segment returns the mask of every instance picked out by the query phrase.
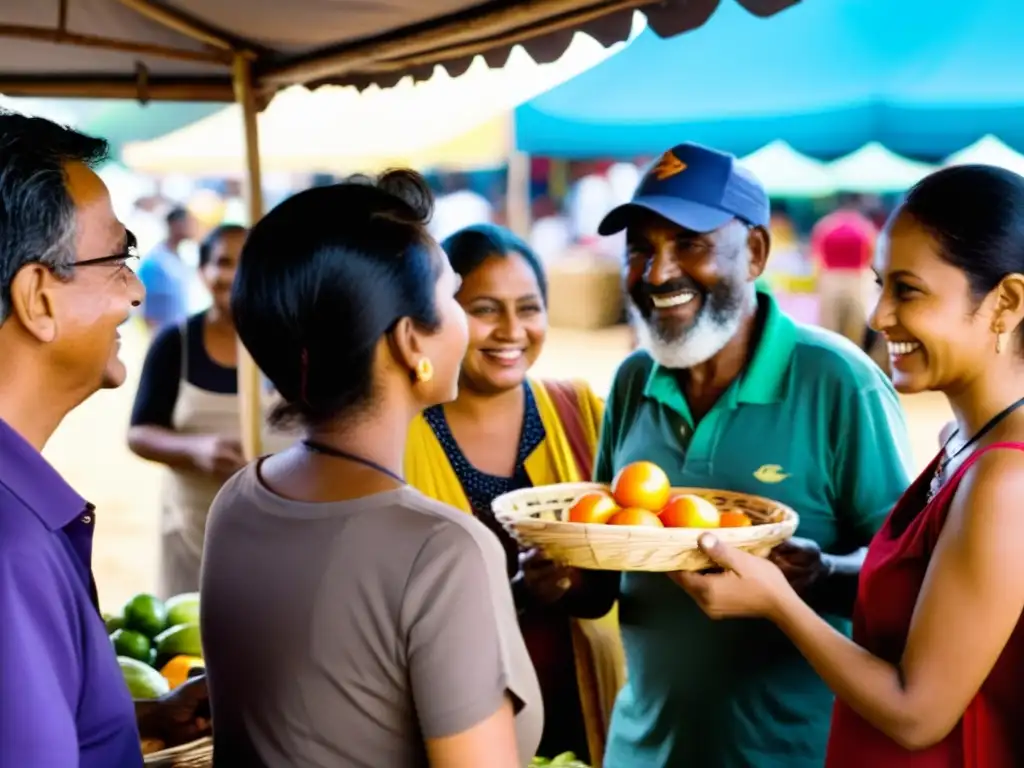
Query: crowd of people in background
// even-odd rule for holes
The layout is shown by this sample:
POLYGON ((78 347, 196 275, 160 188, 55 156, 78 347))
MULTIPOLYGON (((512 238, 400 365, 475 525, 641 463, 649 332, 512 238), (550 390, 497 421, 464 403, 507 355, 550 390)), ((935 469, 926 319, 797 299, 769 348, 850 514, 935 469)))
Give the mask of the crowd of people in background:
MULTIPOLYGON (((800 318, 844 335, 867 352, 883 370, 888 370, 887 356, 877 334, 868 325, 868 311, 877 291, 869 264, 882 226, 898 199, 842 192, 836 199, 815 201, 774 200, 770 230, 776 261, 766 270, 765 279, 783 299, 790 290, 806 291, 814 309, 797 311, 800 318), (803 278, 803 287, 792 290, 790 277, 803 278)), ((149 296, 140 313, 153 331, 208 307, 210 298, 197 267, 200 241, 212 229, 224 223, 241 223, 245 218, 238 209, 241 204, 236 185, 225 186, 226 198, 207 185, 199 188, 182 204, 154 194, 138 199, 132 208, 132 227, 144 229, 141 276, 149 296)), ((547 269, 558 268, 563 261, 587 254, 600 260, 617 261, 625 247, 624 235, 600 236, 597 225, 608 210, 629 200, 638 181, 643 161, 580 165, 575 179, 559 194, 550 181, 533 183, 529 231, 519 233, 547 269)), ((505 198, 501 179, 493 174, 440 173, 427 177, 437 204, 429 226, 431 235, 440 241, 468 226, 487 223, 505 225, 505 198)), ((290 192, 277 190, 275 197, 283 200, 290 192)), ((331 183, 329 177, 317 178, 317 184, 331 183)))

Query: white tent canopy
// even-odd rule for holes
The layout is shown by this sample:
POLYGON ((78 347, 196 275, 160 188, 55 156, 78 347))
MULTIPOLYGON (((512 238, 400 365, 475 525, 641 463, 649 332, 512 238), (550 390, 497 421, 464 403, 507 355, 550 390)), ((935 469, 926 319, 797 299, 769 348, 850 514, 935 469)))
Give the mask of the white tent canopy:
POLYGON ((826 164, 801 154, 784 141, 777 140, 740 159, 739 163, 757 177, 765 187, 769 194, 774 196, 811 197, 824 196, 834 193, 836 186, 826 164))
POLYGON ((828 166, 836 188, 843 191, 869 193, 903 192, 925 176, 935 170, 934 166, 905 158, 892 152, 877 142, 870 142, 858 150, 835 161, 828 166))
POLYGON ((997 166, 1024 175, 1024 156, 1014 150, 993 135, 987 135, 971 145, 955 153, 946 159, 945 165, 980 164, 997 166))

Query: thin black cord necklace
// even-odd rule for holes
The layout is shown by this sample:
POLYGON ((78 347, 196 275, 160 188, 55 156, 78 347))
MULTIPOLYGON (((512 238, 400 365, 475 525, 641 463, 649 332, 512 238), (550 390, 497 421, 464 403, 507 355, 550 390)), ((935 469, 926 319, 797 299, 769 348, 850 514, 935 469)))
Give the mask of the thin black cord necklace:
POLYGON ((929 503, 935 497, 943 485, 942 475, 951 462, 975 444, 1002 421, 1024 404, 1024 397, 1022 397, 994 416, 979 429, 977 433, 952 454, 947 456, 947 448, 952 441, 959 433, 959 428, 952 433, 944 443, 930 483, 928 498, 929 503))
POLYGON ((361 464, 389 477, 404 485, 406 482, 404 478, 385 467, 371 460, 310 439, 305 439, 301 442, 307 449, 320 454, 361 464))

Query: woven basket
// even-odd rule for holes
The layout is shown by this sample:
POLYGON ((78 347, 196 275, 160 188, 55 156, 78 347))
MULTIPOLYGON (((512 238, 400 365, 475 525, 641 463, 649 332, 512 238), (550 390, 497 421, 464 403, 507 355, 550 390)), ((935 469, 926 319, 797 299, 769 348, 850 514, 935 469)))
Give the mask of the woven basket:
MULTIPOLYGON (((594 483, 567 483, 516 490, 495 498, 492 505, 496 517, 524 546, 541 548, 550 558, 578 568, 623 571, 700 571, 713 565, 697 546, 697 539, 709 529, 681 528, 663 528, 574 523, 566 521, 569 507, 583 493, 596 490, 608 491, 608 486, 594 483)), ((796 512, 787 506, 766 498, 727 491, 695 488, 673 488, 673 494, 687 493, 703 497, 724 511, 731 509, 745 512, 753 521, 753 526, 712 529, 721 541, 759 556, 767 556, 773 547, 792 536, 799 522, 796 512)))
POLYGON ((145 756, 144 761, 145 765, 150 768, 210 768, 213 764, 213 741, 211 737, 206 737, 201 739, 174 747, 151 753, 145 756))

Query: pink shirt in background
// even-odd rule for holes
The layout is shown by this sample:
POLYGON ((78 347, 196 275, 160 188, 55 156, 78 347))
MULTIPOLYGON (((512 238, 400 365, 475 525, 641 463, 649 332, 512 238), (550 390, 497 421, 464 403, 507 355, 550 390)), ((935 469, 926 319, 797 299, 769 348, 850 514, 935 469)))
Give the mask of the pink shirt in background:
POLYGON ((873 256, 875 243, 879 233, 877 228, 869 218, 857 211, 845 209, 840 209, 822 218, 812 230, 811 239, 812 252, 816 260, 827 270, 862 270, 870 266, 873 256))

